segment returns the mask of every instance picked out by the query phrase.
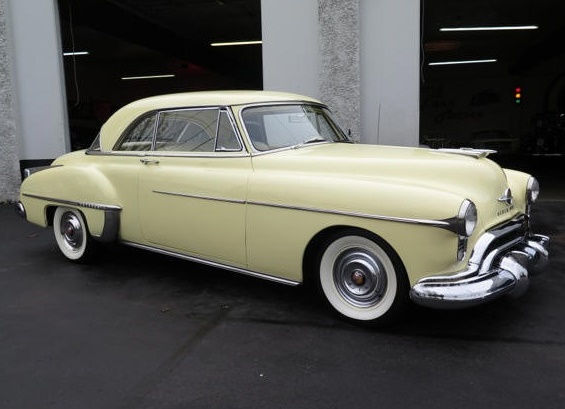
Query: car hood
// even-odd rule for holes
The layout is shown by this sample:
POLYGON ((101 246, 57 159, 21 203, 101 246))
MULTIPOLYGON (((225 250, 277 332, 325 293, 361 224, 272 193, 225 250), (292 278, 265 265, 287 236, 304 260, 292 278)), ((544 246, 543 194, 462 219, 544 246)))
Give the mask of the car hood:
POLYGON ((506 218, 517 211, 513 208, 503 213, 499 207, 504 206, 498 199, 502 197, 509 186, 506 172, 498 165, 485 157, 479 157, 431 149, 398 147, 358 144, 326 143, 275 152, 254 157, 254 167, 256 171, 278 171, 299 176, 304 174, 343 179, 374 181, 383 186, 394 186, 395 191, 401 191, 402 187, 419 189, 419 191, 428 191, 427 195, 433 195, 437 193, 457 195, 461 200, 468 199, 472 200, 492 224, 501 220, 501 213, 506 218))
POLYGON ((290 172, 309 172, 330 174, 336 177, 351 177, 366 178, 418 185, 460 194, 464 196, 473 192, 483 194, 489 187, 500 196, 508 186, 504 171, 494 162, 486 158, 479 158, 466 155, 432 149, 399 147, 359 144, 350 144, 332 143, 307 146, 268 154, 255 161, 263 168, 274 170, 278 169, 290 172))

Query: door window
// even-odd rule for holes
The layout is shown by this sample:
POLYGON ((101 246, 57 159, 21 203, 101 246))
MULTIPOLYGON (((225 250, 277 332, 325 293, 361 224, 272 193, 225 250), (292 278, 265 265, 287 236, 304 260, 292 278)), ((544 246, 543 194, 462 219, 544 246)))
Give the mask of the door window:
POLYGON ((204 109, 201 110, 165 111, 160 113, 156 136, 156 141, 155 150, 162 151, 201 152, 213 152, 219 109, 204 109))

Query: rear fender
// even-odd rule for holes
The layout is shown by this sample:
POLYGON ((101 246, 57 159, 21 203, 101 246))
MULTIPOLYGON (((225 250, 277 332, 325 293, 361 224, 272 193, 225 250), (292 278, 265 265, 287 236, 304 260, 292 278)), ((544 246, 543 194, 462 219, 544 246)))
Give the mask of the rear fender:
POLYGON ((27 220, 33 223, 44 226, 52 225, 54 209, 60 206, 72 207, 80 210, 85 217, 91 235, 100 241, 109 242, 116 240, 118 236, 121 207, 115 189, 106 176, 94 167, 79 167, 71 165, 53 166, 32 174, 23 181, 21 188, 21 201, 26 210, 27 220))

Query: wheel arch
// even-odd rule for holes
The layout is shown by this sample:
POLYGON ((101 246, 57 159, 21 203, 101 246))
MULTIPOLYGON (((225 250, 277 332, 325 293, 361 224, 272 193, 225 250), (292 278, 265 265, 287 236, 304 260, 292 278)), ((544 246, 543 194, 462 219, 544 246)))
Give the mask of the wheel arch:
POLYGON ((320 255, 324 248, 331 240, 339 235, 344 235, 348 233, 360 235, 368 238, 374 241, 385 249, 394 262, 401 270, 404 277, 408 280, 407 270, 398 253, 384 238, 369 230, 354 226, 346 225, 335 225, 326 228, 318 232, 308 243, 304 252, 302 268, 303 278, 303 283, 308 286, 316 282, 316 270, 320 255))
POLYGON ((46 206, 45 211, 45 219, 48 226, 53 226, 55 212, 58 207, 70 207, 80 212, 83 218, 89 233, 97 241, 103 243, 111 243, 117 241, 119 237, 120 221, 120 210, 115 209, 105 210, 82 208, 79 206, 71 206, 64 204, 51 204, 46 206), (102 226, 99 234, 93 234, 90 227, 92 222, 96 224, 100 223, 98 220, 93 219, 99 219, 102 218, 102 226))

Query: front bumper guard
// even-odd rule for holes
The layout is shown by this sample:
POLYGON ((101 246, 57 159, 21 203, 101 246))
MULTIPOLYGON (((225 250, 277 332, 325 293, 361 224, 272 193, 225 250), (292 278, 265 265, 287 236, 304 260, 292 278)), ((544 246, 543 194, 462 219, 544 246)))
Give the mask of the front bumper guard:
POLYGON ((545 268, 548 263, 549 236, 537 235, 516 236, 517 232, 522 231, 527 222, 523 219, 485 233, 476 244, 466 270, 455 274, 438 276, 428 276, 417 282, 411 289, 410 297, 416 303, 427 307, 447 309, 463 308, 482 304, 503 295, 519 296, 525 292, 529 283, 529 276, 536 274, 545 268))

